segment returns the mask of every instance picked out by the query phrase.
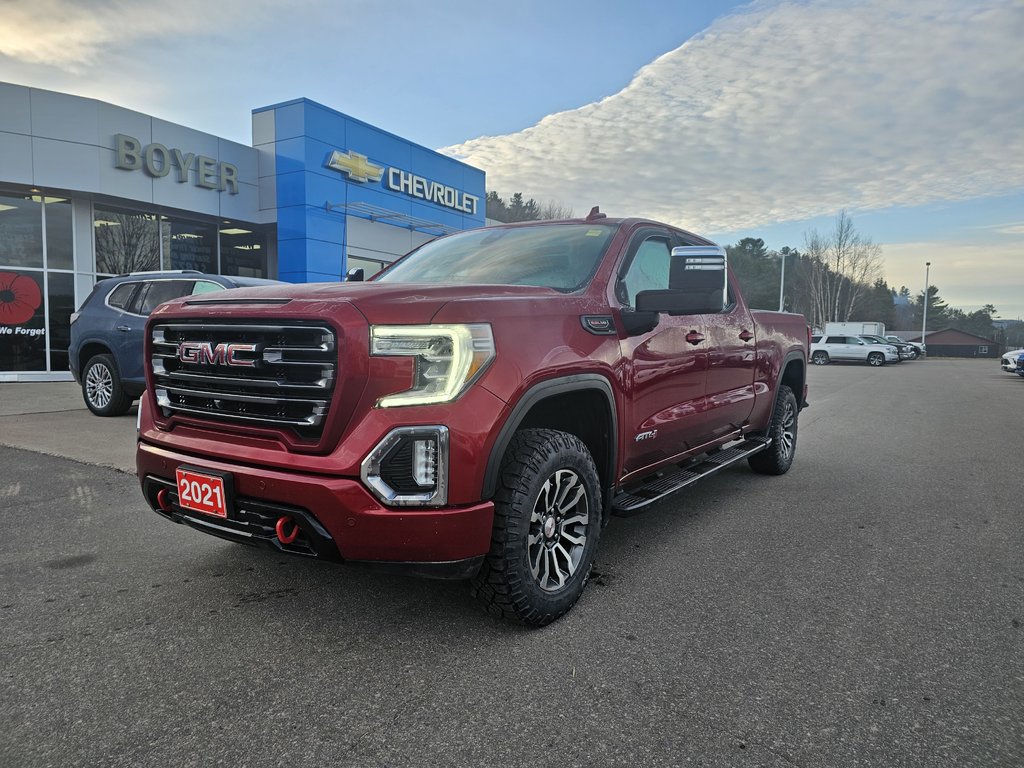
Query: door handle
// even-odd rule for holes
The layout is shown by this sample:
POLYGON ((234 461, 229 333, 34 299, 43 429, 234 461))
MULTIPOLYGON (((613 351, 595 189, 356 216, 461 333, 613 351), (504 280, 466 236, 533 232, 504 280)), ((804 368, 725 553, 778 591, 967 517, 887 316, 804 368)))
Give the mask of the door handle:
POLYGON ((132 330, 130 326, 122 325, 118 326, 117 325, 117 330, 123 332, 128 332, 132 330))
POLYGON ((739 337, 743 342, 749 341, 754 338, 754 334, 747 330, 740 331, 739 337))
POLYGON ((705 340, 705 335, 695 331, 691 331, 686 335, 685 339, 689 344, 695 345, 699 344, 705 340))

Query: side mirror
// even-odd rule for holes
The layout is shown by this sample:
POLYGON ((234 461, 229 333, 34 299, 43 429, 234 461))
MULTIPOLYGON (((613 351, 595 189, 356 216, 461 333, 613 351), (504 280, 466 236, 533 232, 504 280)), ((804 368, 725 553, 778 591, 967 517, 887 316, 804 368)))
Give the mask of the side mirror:
MULTIPOLYGON (((720 312, 728 304, 727 275, 727 254, 724 248, 714 245, 709 246, 682 246, 673 248, 671 253, 670 280, 669 287, 674 290, 680 290, 690 294, 702 294, 707 298, 700 313, 720 312), (712 297, 716 292, 720 295, 717 300, 712 297)), ((697 313, 695 309, 688 313, 697 313)))
POLYGON ((364 281, 364 268, 353 268, 348 271, 346 275, 346 282, 360 282, 364 281))

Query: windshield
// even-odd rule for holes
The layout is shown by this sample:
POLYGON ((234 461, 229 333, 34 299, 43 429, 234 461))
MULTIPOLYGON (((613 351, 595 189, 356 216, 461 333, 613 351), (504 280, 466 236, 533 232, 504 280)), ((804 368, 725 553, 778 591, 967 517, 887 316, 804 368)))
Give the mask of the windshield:
POLYGON ((523 285, 547 287, 563 292, 572 292, 584 287, 594 274, 618 225, 589 224, 553 224, 519 227, 471 230, 427 243, 375 277, 374 281, 389 282, 523 285))

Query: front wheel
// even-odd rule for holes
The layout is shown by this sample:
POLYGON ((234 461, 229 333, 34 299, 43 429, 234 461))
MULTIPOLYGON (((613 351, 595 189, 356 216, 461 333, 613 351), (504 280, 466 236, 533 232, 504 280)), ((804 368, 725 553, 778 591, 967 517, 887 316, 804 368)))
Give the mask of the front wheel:
POLYGON ((113 357, 107 354, 99 354, 90 359, 83 370, 82 379, 83 398, 90 411, 99 416, 118 416, 128 412, 132 403, 132 398, 125 393, 113 357))
POLYGON ((795 455, 799 410, 794 392, 787 386, 781 384, 767 435, 772 441, 768 448, 748 458, 748 463, 753 471, 760 474, 775 475, 785 474, 791 468, 795 455))
POLYGON ((482 601, 490 613, 536 626, 544 626, 568 612, 583 592, 591 570, 601 530, 602 501, 599 478, 589 450, 575 435, 550 429, 524 429, 515 434, 505 454, 500 470, 499 485, 494 501, 495 506, 491 548, 477 576, 472 580, 472 594, 482 601))
POLYGON ((816 351, 812 356, 812 363, 819 366, 828 364, 830 360, 829 356, 826 352, 820 351, 816 351))
POLYGON ((867 362, 871 365, 877 367, 883 366, 885 363, 885 359, 883 354, 878 352, 873 352, 868 355, 867 362))

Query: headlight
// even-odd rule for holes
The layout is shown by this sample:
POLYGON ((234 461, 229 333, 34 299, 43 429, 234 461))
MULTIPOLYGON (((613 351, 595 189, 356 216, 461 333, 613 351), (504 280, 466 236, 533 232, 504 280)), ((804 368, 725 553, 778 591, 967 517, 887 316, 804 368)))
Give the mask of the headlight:
POLYGON ((451 325, 433 324, 412 326, 370 326, 370 351, 373 356, 410 356, 415 358, 414 382, 410 389, 380 398, 377 407, 389 407, 450 402, 459 396, 483 371, 496 354, 490 324, 451 325))

